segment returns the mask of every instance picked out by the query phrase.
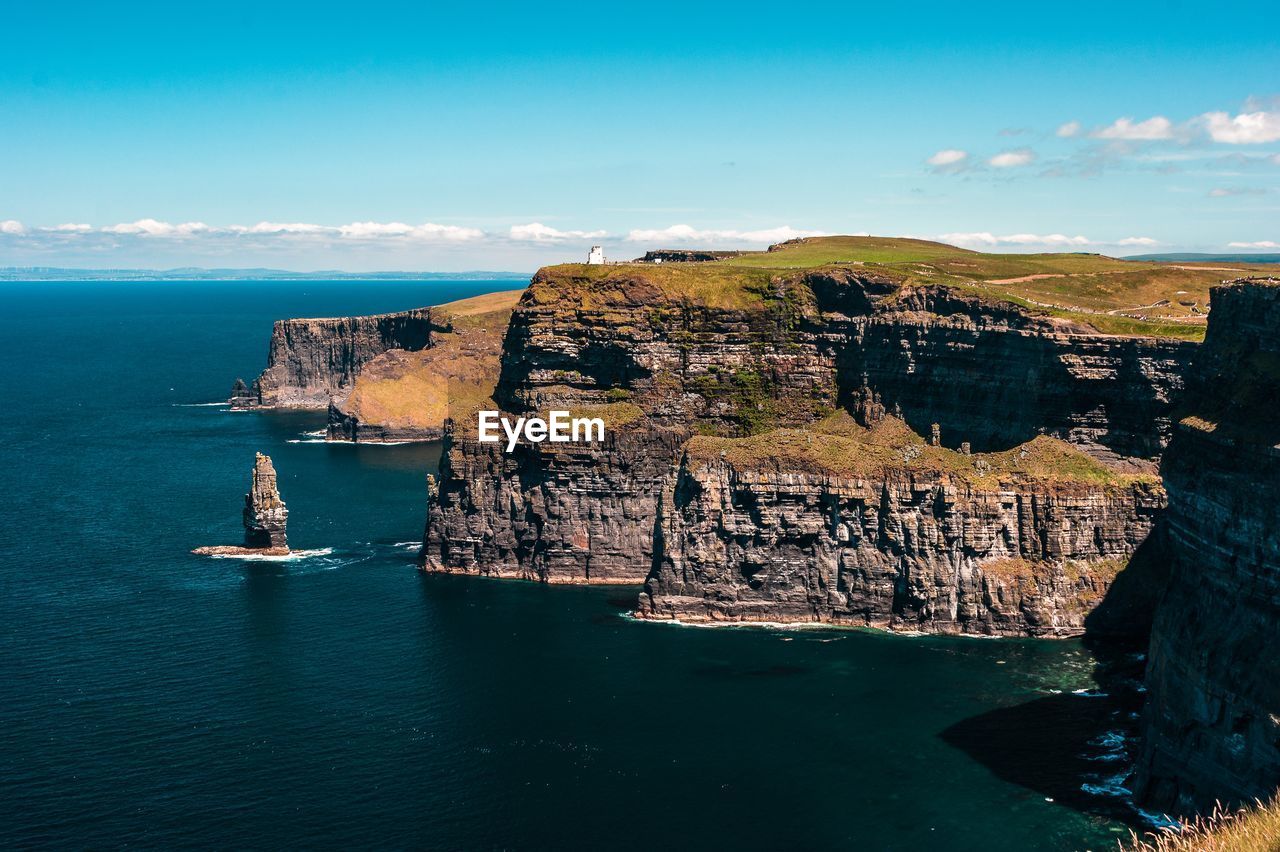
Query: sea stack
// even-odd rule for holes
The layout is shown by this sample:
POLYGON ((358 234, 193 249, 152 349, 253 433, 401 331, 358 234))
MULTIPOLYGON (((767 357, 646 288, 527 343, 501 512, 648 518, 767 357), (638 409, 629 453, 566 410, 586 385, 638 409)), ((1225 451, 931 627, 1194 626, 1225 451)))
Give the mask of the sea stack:
POLYGON ((245 547, 257 549, 287 549, 286 527, 288 511, 280 496, 277 485, 277 475, 270 457, 257 452, 252 477, 251 491, 245 495, 245 506, 243 512, 243 522, 245 529, 245 547))
POLYGON ((199 555, 220 556, 272 556, 289 554, 286 532, 288 510, 280 496, 277 484, 277 475, 270 457, 261 453, 256 453, 250 489, 244 498, 243 523, 245 531, 243 545, 222 545, 197 548, 192 552, 199 555))

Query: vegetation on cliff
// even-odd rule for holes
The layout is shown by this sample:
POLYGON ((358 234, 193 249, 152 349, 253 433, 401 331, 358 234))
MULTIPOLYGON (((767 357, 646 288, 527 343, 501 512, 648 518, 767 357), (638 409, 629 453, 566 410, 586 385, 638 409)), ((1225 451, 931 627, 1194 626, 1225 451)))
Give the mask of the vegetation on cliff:
POLYGON ((782 471, 795 470, 849 477, 875 477, 895 469, 912 474, 945 474, 974 486, 991 487, 1004 480, 1036 481, 1049 483, 1126 486, 1138 481, 1159 482, 1155 475, 1117 472, 1061 440, 1041 435, 1018 447, 1001 452, 969 454, 931 444, 896 417, 889 417, 867 429, 845 412, 838 412, 806 428, 778 429, 744 438, 697 436, 688 443, 688 453, 693 459, 720 457, 737 467, 754 468, 769 466, 782 471))
POLYGON ((447 417, 464 417, 483 407, 494 407, 491 399, 499 372, 502 341, 512 310, 523 291, 518 290, 489 294, 442 305, 431 310, 449 330, 438 335, 432 348, 415 351, 390 350, 367 364, 355 382, 352 392, 337 408, 342 415, 363 424, 374 424, 397 435, 421 434, 430 435, 442 430, 447 417))
POLYGON ((747 310, 763 308, 779 281, 794 279, 797 271, 847 266, 886 277, 902 286, 943 285, 1016 306, 1033 315, 1063 319, 1104 334, 1203 339, 1209 288, 1225 279, 1259 271, 1246 264, 1215 265, 1122 260, 1089 253, 1011 254, 982 253, 926 240, 848 236, 808 238, 707 263, 642 263, 601 266, 569 264, 545 268, 535 279, 530 290, 531 303, 545 305, 557 303, 592 309, 674 301, 714 308, 747 310))

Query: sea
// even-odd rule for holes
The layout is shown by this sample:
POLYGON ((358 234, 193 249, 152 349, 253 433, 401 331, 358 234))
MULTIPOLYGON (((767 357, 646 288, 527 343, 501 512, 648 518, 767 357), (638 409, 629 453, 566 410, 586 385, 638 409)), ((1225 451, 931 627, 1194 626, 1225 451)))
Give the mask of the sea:
POLYGON ((273 319, 391 312, 523 285, 520 281, 4 282, 0 293, 0 848, 769 849, 962 850, 1105 849, 1146 826, 1124 789, 1133 751, 1137 655, 1102 657, 1079 642, 890 635, 868 630, 693 627, 631 620, 637 587, 583 588, 421 573, 414 567, 425 518, 427 474, 438 469, 440 445, 358 446, 323 442, 324 413, 232 412, 223 403, 234 379, 262 371, 273 319), (274 458, 296 556, 269 561, 193 556, 192 547, 239 542, 241 508, 255 451, 274 458))

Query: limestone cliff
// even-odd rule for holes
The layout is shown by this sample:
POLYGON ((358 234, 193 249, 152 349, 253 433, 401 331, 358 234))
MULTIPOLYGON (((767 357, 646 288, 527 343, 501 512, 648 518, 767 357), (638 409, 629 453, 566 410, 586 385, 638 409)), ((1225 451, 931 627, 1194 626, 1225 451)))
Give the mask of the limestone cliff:
MULTIPOLYGON (((1116 335, 951 286, 923 285, 869 267, 843 266, 794 271, 674 263, 610 267, 562 266, 539 271, 511 317, 495 399, 502 409, 516 413, 628 404, 637 414, 616 440, 600 447, 579 447, 574 454, 522 446, 512 458, 457 435, 445 435, 448 447, 424 537, 424 566, 429 570, 465 570, 569 582, 595 582, 602 574, 581 551, 584 539, 599 549, 608 530, 610 577, 639 580, 668 557, 656 511, 670 504, 678 482, 691 482, 680 435, 747 437, 777 428, 808 428, 836 410, 853 410, 867 391, 923 434, 940 424, 940 444, 1001 452, 1047 433, 1107 463, 1134 471, 1151 471, 1168 432, 1169 414, 1195 343, 1137 335, 1116 335)), ((1095 520, 1097 530, 1121 530, 1125 546, 1091 550, 1089 560, 1119 559, 1136 545, 1158 498, 1119 501, 1085 496, 1071 523, 1095 523, 1086 513, 1096 509, 1115 513, 1095 520)), ((1027 486, 1019 499, 1040 505, 1050 494, 1027 486)), ((835 482, 830 493, 853 499, 849 484, 835 482)), ((986 558, 974 555, 956 562, 956 570, 986 558)), ((1033 573, 1051 564, 1030 556, 1033 573)), ((991 496, 975 495, 977 508, 991 496)), ((1078 630, 1078 618, 1061 629, 1078 630)))
POLYGON ((1148 696, 1138 791, 1154 806, 1179 813, 1211 807, 1216 800, 1235 803, 1270 797, 1280 785, 1280 427, 1276 419, 1280 390, 1280 281, 1240 281, 1213 289, 1209 331, 1190 378, 1185 408, 1162 468, 1169 495, 1168 532, 1174 558, 1171 582, 1157 609, 1151 640, 1147 678, 1148 696))
POLYGON ((1044 436, 1006 453, 967 455, 929 445, 892 417, 867 429, 838 418, 813 430, 783 430, 748 439, 694 439, 685 448, 673 488, 664 493, 660 507, 661 556, 640 596, 639 615, 693 621, 823 622, 924 632, 1046 636, 1076 635, 1131 554, 1146 537, 1164 500, 1156 478, 1115 474, 1065 444, 1044 436))
POLYGON ((441 329, 430 309, 417 309, 403 312, 361 317, 280 320, 274 324, 268 355, 267 369, 248 387, 239 379, 233 388, 230 400, 233 408, 303 408, 326 409, 332 397, 346 394, 365 365, 380 355, 391 350, 418 351, 429 347, 441 329))
POLYGON ((1156 461, 1170 433, 1170 406, 1182 386, 1182 375, 1197 344, 1189 341, 1099 334, 1072 321, 1028 314, 1012 305, 995 303, 942 286, 906 288, 849 323, 850 346, 845 349, 840 368, 849 375, 865 376, 890 407, 898 406, 904 418, 921 433, 937 422, 952 447, 965 440, 976 450, 1000 450, 1040 433, 1057 436, 1104 460, 1156 461))
POLYGON ((643 583, 654 558, 653 532, 658 503, 670 470, 670 461, 690 432, 647 422, 628 422, 600 411, 611 421, 603 444, 524 444, 508 455, 499 445, 478 443, 473 436, 450 432, 440 482, 431 501, 421 564, 428 571, 470 573, 561 583, 643 583))

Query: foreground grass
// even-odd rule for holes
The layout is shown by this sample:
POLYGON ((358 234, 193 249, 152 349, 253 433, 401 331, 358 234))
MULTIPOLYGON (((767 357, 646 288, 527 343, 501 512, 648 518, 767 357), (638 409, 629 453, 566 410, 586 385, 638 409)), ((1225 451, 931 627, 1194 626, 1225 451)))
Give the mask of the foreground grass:
POLYGON ((1134 835, 1130 843, 1122 846, 1123 852, 1277 852, 1280 848, 1280 796, 1268 803, 1231 811, 1218 807, 1208 817, 1201 817, 1179 827, 1167 828, 1158 833, 1150 833, 1141 838, 1134 835))

